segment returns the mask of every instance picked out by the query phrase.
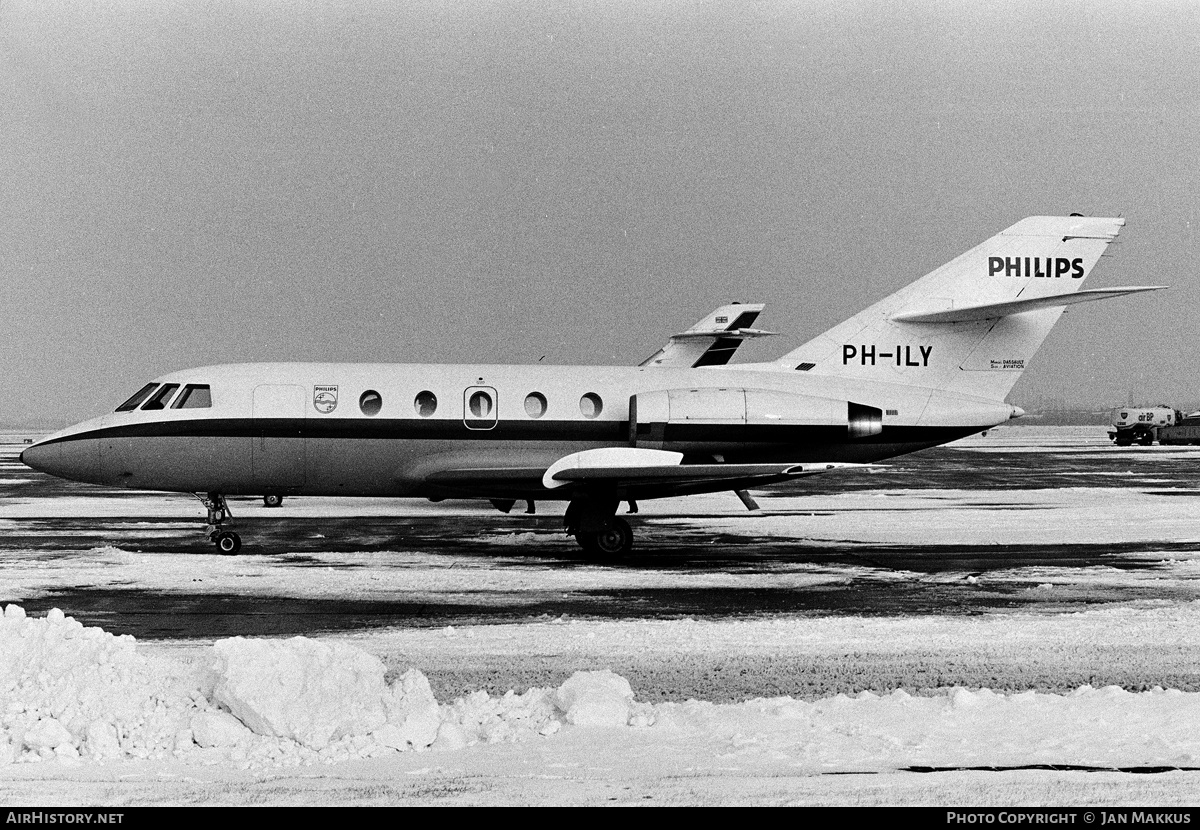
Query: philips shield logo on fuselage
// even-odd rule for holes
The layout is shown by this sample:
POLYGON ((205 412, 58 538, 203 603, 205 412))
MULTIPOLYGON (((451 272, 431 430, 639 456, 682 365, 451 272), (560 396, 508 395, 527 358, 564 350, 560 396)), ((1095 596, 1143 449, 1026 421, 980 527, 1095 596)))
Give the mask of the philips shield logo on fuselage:
POLYGON ((330 413, 336 409, 338 400, 338 386, 334 385, 314 385, 313 402, 314 408, 319 412, 325 414, 330 413))
POLYGON ((1082 258, 1077 257, 1073 259, 1061 258, 1021 257, 1003 257, 993 256, 988 258, 988 276, 1001 275, 1008 277, 1043 278, 1060 278, 1069 274, 1072 279, 1082 279, 1085 273, 1082 258))

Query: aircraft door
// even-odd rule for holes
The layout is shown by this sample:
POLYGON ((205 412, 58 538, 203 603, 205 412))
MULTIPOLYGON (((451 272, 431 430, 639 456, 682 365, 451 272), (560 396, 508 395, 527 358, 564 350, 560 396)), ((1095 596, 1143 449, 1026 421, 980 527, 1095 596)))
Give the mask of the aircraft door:
POLYGON ((297 385, 263 384, 256 387, 253 394, 253 431, 252 468, 255 483, 262 486, 264 492, 274 492, 303 485, 305 481, 306 450, 303 429, 305 414, 306 389, 297 385))
POLYGON ((498 414, 498 397, 495 388, 486 386, 470 386, 464 392, 464 423, 469 429, 480 430, 489 430, 496 426, 498 414))

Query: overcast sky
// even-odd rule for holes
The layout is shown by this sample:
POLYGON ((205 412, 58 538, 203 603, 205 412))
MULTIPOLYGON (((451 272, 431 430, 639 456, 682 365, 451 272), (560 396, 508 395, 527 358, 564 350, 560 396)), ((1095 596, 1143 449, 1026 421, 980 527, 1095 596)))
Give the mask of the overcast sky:
POLYGON ((231 361, 297 360, 636 363, 720 303, 736 300, 769 304, 759 323, 784 335, 745 347, 750 358, 767 359, 794 347, 1029 214, 1125 215, 1129 223, 1087 285, 1169 284, 1171 291, 1070 310, 1009 397, 1020 406, 1054 400, 1109 407, 1130 400, 1200 405, 1200 370, 1193 341, 1200 312, 1196 201, 1200 198, 1200 4, 1189 2, 565 2, 381 2, 97 0, 0 0, 0 424, 62 424, 106 411, 151 377, 188 366, 231 361))

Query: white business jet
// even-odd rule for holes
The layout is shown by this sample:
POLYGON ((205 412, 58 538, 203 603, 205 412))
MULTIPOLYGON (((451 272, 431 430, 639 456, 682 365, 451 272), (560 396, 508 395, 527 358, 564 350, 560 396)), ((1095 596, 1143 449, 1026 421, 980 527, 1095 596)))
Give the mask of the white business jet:
POLYGON ((95 484, 196 494, 207 507, 207 534, 221 552, 236 553, 242 541, 232 529, 226 496, 376 496, 487 499, 506 513, 516 501, 566 500, 565 528, 592 556, 617 556, 632 549, 633 530, 616 512, 621 502, 719 491, 736 492, 753 508, 747 490, 939 445, 998 425, 1023 413, 1004 399, 1067 305, 1157 289, 1159 285, 1081 290, 1084 279, 1124 224, 1123 218, 1029 217, 773 362, 727 364, 741 341, 770 334, 751 327, 762 305, 726 305, 678 336, 639 366, 453 365, 274 363, 216 365, 172 373, 148 383, 114 411, 51 435, 21 453, 23 463, 56 476, 95 484))

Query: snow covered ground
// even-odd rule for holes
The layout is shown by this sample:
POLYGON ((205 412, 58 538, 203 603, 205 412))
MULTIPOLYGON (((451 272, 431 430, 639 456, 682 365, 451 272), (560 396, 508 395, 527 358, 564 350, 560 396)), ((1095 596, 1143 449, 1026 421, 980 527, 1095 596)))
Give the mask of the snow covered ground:
MULTIPOLYGON (((759 494, 763 515, 747 515, 733 498, 717 496, 643 504, 639 517, 650 553, 629 567, 563 561, 561 536, 537 526, 487 524, 486 557, 421 548, 320 551, 320 540, 304 540, 305 552, 227 558, 205 553, 163 553, 159 539, 193 533, 196 508, 177 498, 61 490, 0 454, 0 525, 23 546, 0 546, 0 764, 0 800, 9 805, 270 804, 848 804, 1162 806, 1195 804, 1200 786, 1200 592, 1195 580, 1200 538, 1200 492, 1191 470, 1200 452, 1177 448, 1115 449, 1097 428, 1005 428, 853 480, 824 479, 820 490, 759 494), (442 624, 339 626, 315 615, 301 636, 117 636, 50 610, 54 601, 76 602, 98 589, 227 602, 231 596, 262 600, 268 613, 281 600, 403 597, 414 603, 470 602, 485 610, 442 624), (639 609, 630 597, 668 597, 672 593, 704 595, 696 613, 639 609), (570 609, 616 604, 614 613, 543 613, 553 597, 570 609), (708 560, 700 554, 716 538, 745 554, 708 560), (748 598, 744 612, 703 604, 722 594, 748 598), (794 604, 752 603, 776 591, 794 604), (808 601, 831 592, 837 607, 808 601)), ((464 527, 488 515, 471 506, 296 499, 269 515, 288 524, 314 512, 330 517, 460 514, 464 527)), ((121 614, 108 613, 106 626, 124 631, 121 614)))

